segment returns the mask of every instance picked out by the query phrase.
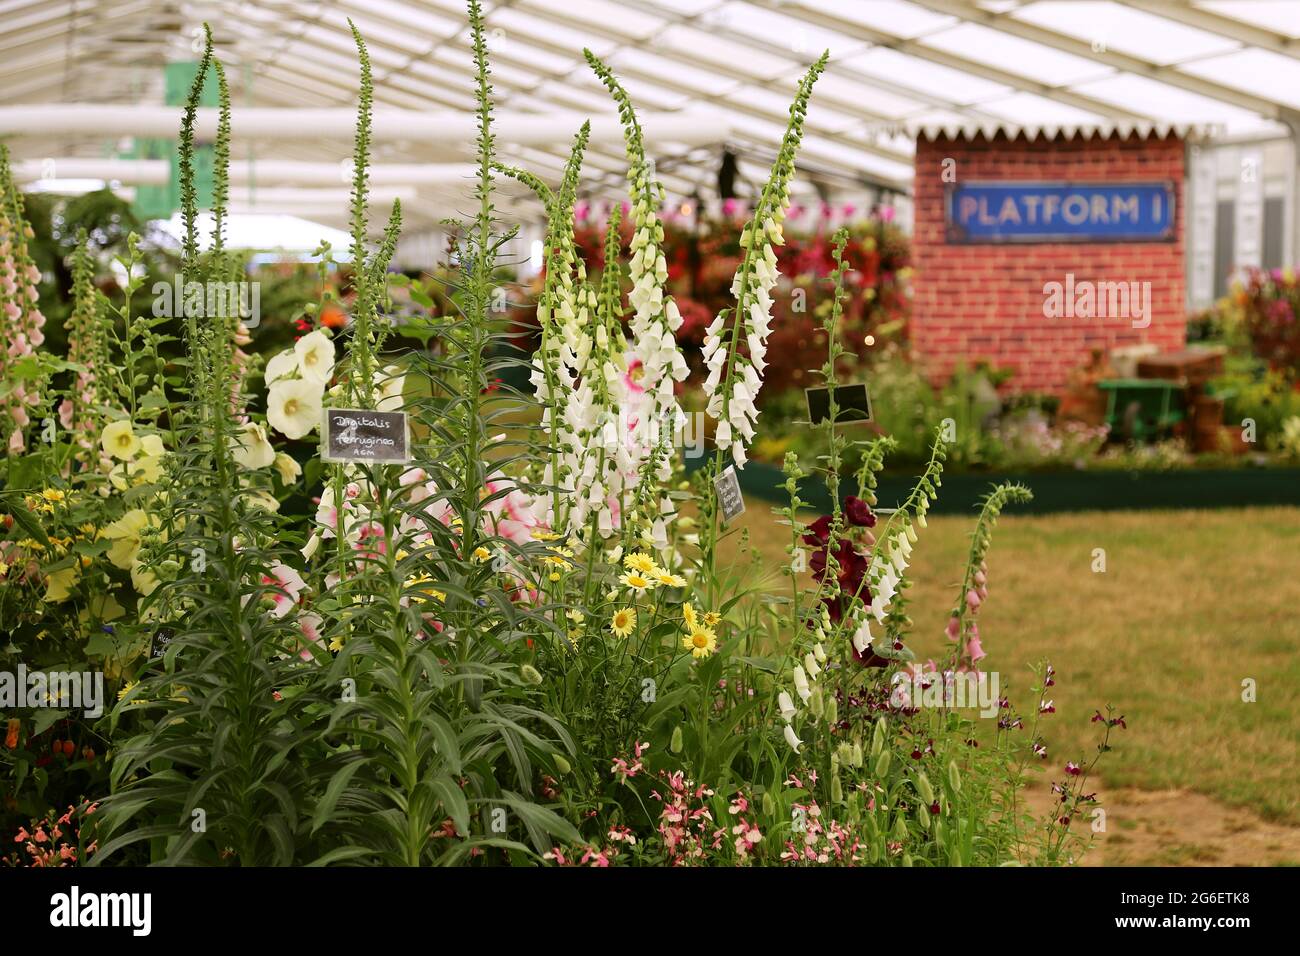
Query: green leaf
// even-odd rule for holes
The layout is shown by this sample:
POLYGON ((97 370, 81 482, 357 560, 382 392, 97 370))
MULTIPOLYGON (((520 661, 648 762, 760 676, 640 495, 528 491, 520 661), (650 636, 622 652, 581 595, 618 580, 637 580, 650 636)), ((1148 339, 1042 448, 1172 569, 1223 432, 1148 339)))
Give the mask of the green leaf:
POLYGON ((357 771, 369 761, 365 759, 350 761, 332 776, 324 794, 318 802, 312 817, 311 833, 315 834, 327 821, 334 810, 340 797, 357 771))
POLYGON ((10 510, 17 524, 21 527, 25 534, 38 542, 44 547, 49 547, 49 538, 36 516, 20 501, 15 498, 10 506, 10 510))
POLYGON ((464 793, 452 778, 445 776, 439 776, 429 780, 429 785, 433 790, 440 800, 445 812, 452 818, 458 833, 468 835, 470 830, 468 805, 464 793))

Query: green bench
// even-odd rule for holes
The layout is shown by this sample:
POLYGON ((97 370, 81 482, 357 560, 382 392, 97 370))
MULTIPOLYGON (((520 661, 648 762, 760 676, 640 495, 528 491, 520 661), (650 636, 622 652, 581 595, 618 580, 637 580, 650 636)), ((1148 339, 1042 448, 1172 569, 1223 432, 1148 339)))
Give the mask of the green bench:
POLYGON ((1112 379, 1098 382, 1098 386, 1107 396, 1106 420, 1113 436, 1132 440, 1145 441, 1168 432, 1186 418, 1183 382, 1153 379, 1112 379))

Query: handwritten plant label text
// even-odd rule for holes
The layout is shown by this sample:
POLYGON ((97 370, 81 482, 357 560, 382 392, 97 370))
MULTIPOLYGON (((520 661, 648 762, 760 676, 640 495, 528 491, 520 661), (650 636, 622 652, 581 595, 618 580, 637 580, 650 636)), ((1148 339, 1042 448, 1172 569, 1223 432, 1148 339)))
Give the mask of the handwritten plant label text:
POLYGON ((734 466, 730 465, 714 478, 716 492, 721 515, 724 523, 728 523, 745 512, 745 505, 734 466))
POLYGON ((406 412, 386 412, 364 409, 348 409, 326 408, 325 413, 325 426, 322 430, 322 459, 331 462, 403 463, 409 461, 409 431, 408 418, 406 412))
POLYGON ((1175 185, 1169 181, 1122 183, 1092 182, 1007 182, 956 183, 947 186, 945 212, 948 242, 956 243, 1013 243, 1175 241, 1175 185))
MULTIPOLYGON (((836 386, 834 396, 837 407, 836 424, 848 424, 872 421, 872 411, 869 393, 865 383, 855 383, 836 386)), ((830 389, 826 387, 814 387, 805 389, 810 423, 815 425, 830 418, 830 389)))
POLYGON ((175 635, 175 628, 168 626, 161 626, 155 632, 151 640, 149 657, 152 659, 162 657, 175 635))

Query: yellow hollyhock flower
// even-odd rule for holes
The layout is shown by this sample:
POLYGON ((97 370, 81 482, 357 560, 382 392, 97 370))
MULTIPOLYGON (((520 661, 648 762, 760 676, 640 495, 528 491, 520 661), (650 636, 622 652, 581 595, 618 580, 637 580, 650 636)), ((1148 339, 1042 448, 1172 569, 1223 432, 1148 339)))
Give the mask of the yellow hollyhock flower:
POLYGON ((71 594, 71 590, 75 585, 80 576, 80 568, 77 564, 51 573, 47 577, 47 590, 45 596, 47 602, 56 603, 66 600, 71 594))
POLYGON ((704 627, 696 626, 682 640, 683 648, 690 651, 695 659, 705 658, 715 652, 717 648, 717 639, 713 631, 704 627))
POLYGON ((130 571, 132 583, 138 593, 144 596, 150 595, 159 585, 159 580, 151 571, 147 570, 141 562, 135 561, 131 566, 130 571))
POLYGON ((295 459, 283 452, 279 452, 275 456, 273 464, 275 469, 285 484, 293 484, 302 473, 301 467, 295 459))
POLYGON ((629 608, 623 608, 615 611, 611 619, 610 627, 614 634, 620 637, 626 637, 631 634, 635 627, 637 618, 636 610, 629 608))
POLYGON ((105 452, 112 457, 124 461, 133 458, 141 449, 141 441, 134 435, 133 424, 130 420, 120 420, 107 424, 101 432, 101 445, 105 452))
POLYGON ((104 528, 103 535, 115 542, 106 554, 113 565, 123 570, 131 568, 142 545, 142 534, 149 522, 148 516, 142 509, 133 509, 104 528))

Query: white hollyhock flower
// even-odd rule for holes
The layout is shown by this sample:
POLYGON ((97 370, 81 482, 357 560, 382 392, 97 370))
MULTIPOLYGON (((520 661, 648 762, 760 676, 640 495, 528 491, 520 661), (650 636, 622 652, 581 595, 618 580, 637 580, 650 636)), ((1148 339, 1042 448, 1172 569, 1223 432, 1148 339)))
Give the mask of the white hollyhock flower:
POLYGON ((374 381, 378 395, 375 407, 380 411, 401 411, 404 405, 404 378, 399 367, 391 365, 375 372, 374 381))
POLYGON ((293 348, 299 368, 304 378, 322 385, 326 384, 333 375, 335 360, 335 351, 333 343, 323 331, 316 330, 299 339, 293 348))
POLYGON ((296 374, 300 373, 298 353, 293 349, 286 349, 271 358, 267 363, 264 375, 265 381, 269 385, 282 378, 291 377, 296 374))
POLYGON ((250 469, 259 469, 274 463, 276 454, 269 441, 265 430, 260 424, 248 422, 235 435, 235 446, 232 450, 232 457, 240 466, 250 469))
POLYGON ((302 438, 316 428, 321 422, 323 411, 321 385, 304 379, 287 379, 276 382, 269 391, 267 416, 268 422, 273 428, 290 439, 302 438))

